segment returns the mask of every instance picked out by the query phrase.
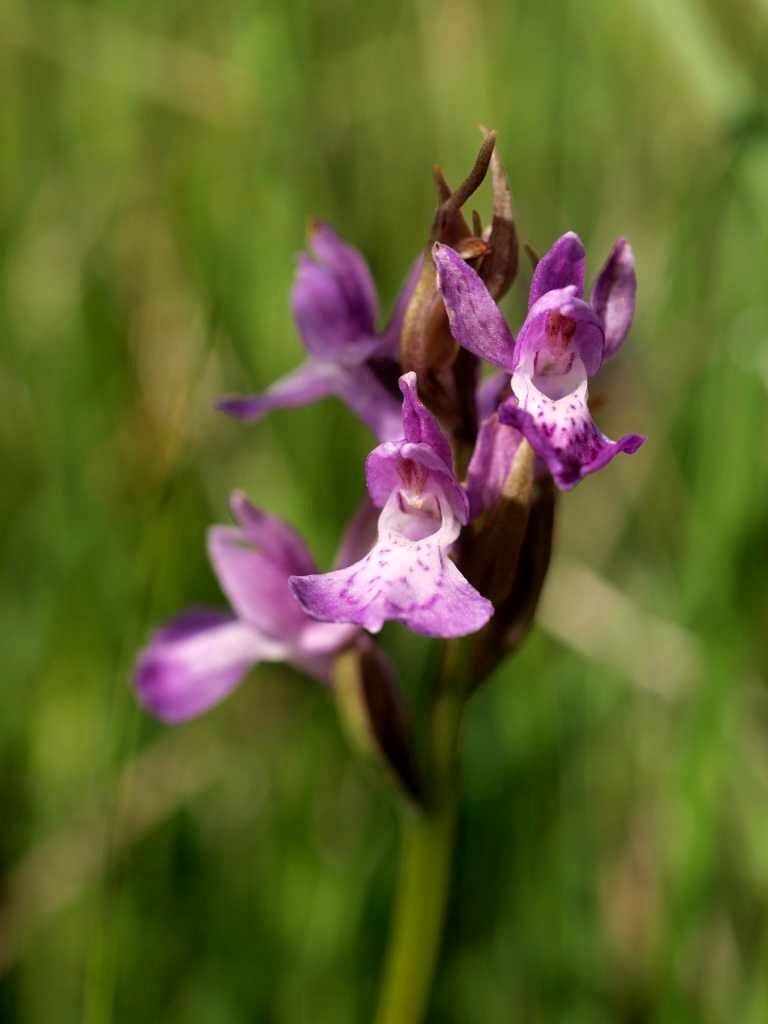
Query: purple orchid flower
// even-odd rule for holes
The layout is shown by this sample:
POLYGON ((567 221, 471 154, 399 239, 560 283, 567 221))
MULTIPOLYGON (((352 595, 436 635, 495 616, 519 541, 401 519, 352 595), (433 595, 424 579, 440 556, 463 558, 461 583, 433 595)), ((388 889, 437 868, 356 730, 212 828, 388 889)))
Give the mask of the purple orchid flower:
POLYGON ((370 551, 352 566, 326 574, 292 576, 290 583, 304 610, 319 620, 335 622, 351 622, 377 633, 386 620, 398 620, 417 633, 441 637, 462 636, 479 630, 493 614, 493 606, 468 583, 448 555, 469 515, 468 498, 453 474, 451 448, 434 418, 418 398, 415 373, 407 373, 399 379, 403 398, 401 439, 384 443, 372 451, 366 462, 367 487, 374 505, 382 509, 378 523, 378 539, 370 551))
POLYGON ((310 234, 310 246, 315 259, 302 252, 292 292, 293 313, 309 358, 303 365, 278 381, 262 394, 253 396, 227 396, 217 404, 220 410, 241 419, 254 420, 275 409, 299 407, 330 395, 341 397, 382 441, 398 436, 400 425, 399 403, 394 385, 398 374, 397 361, 403 321, 409 300, 421 272, 422 256, 412 266, 397 300, 391 320, 383 334, 377 334, 378 303, 376 291, 368 266, 360 252, 346 243, 326 224, 314 222, 310 234))
MULTIPOLYGON (((207 609, 190 609, 156 632, 138 658, 134 675, 139 701, 164 722, 175 723, 197 716, 219 702, 241 682, 251 667, 260 661, 286 661, 322 681, 328 681, 333 656, 351 642, 357 630, 347 625, 320 623, 303 613, 287 583, 292 574, 313 573, 317 566, 303 541, 289 525, 255 508, 241 492, 234 493, 230 503, 239 527, 213 526, 208 533, 208 553, 219 582, 233 609, 232 613, 207 609)), ((356 557, 361 547, 348 537, 343 546, 356 557)), ((353 522, 355 531, 361 528, 360 515, 353 522)))
MULTIPOLYGON (((636 282, 632 250, 626 241, 619 239, 595 282, 589 304, 583 300, 584 274, 584 248, 578 236, 570 232, 560 238, 538 264, 531 285, 528 314, 516 341, 503 317, 478 275, 448 246, 436 244, 433 251, 440 286, 453 336, 461 345, 510 374, 511 395, 498 409, 498 423, 518 429, 548 468, 559 488, 570 489, 583 477, 605 466, 619 452, 634 453, 646 439, 631 433, 614 442, 601 433, 589 413, 587 394, 588 380, 618 350, 627 335, 634 312, 636 282)), ((506 436, 503 447, 508 451, 512 442, 506 436)))

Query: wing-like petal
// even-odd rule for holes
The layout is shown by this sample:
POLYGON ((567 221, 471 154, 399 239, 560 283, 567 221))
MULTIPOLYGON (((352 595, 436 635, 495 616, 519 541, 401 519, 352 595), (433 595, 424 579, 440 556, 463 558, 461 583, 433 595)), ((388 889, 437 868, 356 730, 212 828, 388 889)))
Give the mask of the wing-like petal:
POLYGON ((614 246, 593 287, 590 304, 603 325, 605 336, 605 358, 609 358, 615 354, 621 346, 630 328, 634 314, 636 295, 636 278, 633 252, 629 244, 623 239, 619 239, 614 246))
POLYGON ((225 614, 204 610, 194 610, 184 614, 154 634, 148 646, 140 653, 135 670, 135 685, 140 702, 160 719, 169 723, 177 723, 199 715, 223 699, 238 685, 253 664, 263 659, 280 659, 286 654, 284 647, 263 637, 245 623, 225 614))
POLYGON ((308 359, 303 365, 279 380, 263 393, 254 395, 234 395, 226 396, 217 402, 217 408, 221 411, 240 419, 253 421, 276 409, 294 408, 309 404, 336 392, 340 385, 341 370, 333 364, 308 359))
POLYGON ((510 373, 514 364, 514 338, 498 307, 478 275, 452 248, 436 242, 433 248, 433 256, 438 275, 438 284, 446 309, 452 335, 462 347, 510 373))

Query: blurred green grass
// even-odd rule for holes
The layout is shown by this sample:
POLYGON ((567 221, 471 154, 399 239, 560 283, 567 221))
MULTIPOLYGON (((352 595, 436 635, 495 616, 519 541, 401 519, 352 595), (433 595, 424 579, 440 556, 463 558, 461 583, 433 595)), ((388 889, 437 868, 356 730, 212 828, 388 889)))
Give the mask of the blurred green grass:
MULTIPOLYGON (((354 1022, 368 1019, 386 932, 398 837, 394 804, 350 756, 325 695, 285 669, 263 666, 235 697, 203 721, 171 733, 136 710, 128 682, 133 654, 151 626, 185 604, 220 601, 202 549, 205 524, 225 516, 227 492, 236 486, 298 525, 326 564, 360 489, 369 436, 334 401, 243 428, 211 411, 219 391, 264 386, 301 355, 286 298, 308 215, 322 215, 366 252, 387 304, 424 238, 433 206, 430 167, 437 160, 454 183, 472 161, 481 121, 496 128, 514 189, 522 236, 540 250, 569 227, 584 237, 593 274, 617 234, 631 238, 639 266, 639 316, 625 353, 601 380, 603 428, 648 433, 642 454, 618 462, 562 501, 557 556, 540 629, 476 699, 470 718, 453 904, 431 1022, 761 1023, 768 1019, 768 528, 768 209, 767 10, 762 0, 531 4, 522 2, 284 3, 5 0, 0 9, 0 415, 3 678, 0 742, 0 1020, 12 1022, 354 1022)), ((394 628, 384 633, 416 701, 421 646, 394 628)), ((506 303, 513 318, 523 310, 524 279, 506 303)))

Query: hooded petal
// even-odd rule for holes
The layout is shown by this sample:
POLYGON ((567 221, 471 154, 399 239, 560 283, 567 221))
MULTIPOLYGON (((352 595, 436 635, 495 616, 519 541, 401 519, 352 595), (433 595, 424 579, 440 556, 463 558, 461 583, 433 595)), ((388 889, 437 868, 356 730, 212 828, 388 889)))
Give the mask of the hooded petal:
POLYGON ((327 679, 330 666, 320 656, 333 654, 351 641, 355 631, 349 627, 317 622, 304 614, 289 587, 288 577, 316 572, 316 563, 301 536, 290 525, 253 506, 243 492, 237 491, 231 497, 232 513, 242 528, 225 536, 212 537, 211 545, 216 555, 219 578, 234 607, 247 619, 257 622, 264 631, 287 645, 285 659, 303 668, 316 678, 327 679), (234 539, 235 551, 230 547, 235 533, 240 535, 234 539))
POLYGON ((294 317, 305 346, 310 353, 321 360, 332 360, 345 348, 360 338, 369 339, 372 335, 372 328, 363 326, 355 311, 350 308, 347 295, 342 284, 334 273, 303 254, 299 256, 297 273, 291 294, 291 301, 294 317))
POLYGON ((249 626, 226 614, 199 609, 185 613, 154 634, 148 646, 140 653, 135 670, 135 685, 140 702, 161 720, 170 723, 177 723, 199 715, 224 698, 244 678, 250 667, 263 658, 280 660, 285 654, 285 647, 261 636, 249 626))
POLYGON ((585 375, 580 384, 562 397, 554 399, 541 391, 528 379, 513 380, 513 389, 520 405, 512 398, 503 404, 499 412, 500 421, 518 429, 527 439, 538 456, 545 461, 556 484, 563 490, 570 489, 585 476, 602 468, 620 452, 634 453, 646 439, 634 434, 626 435, 616 442, 605 437, 592 420, 587 403, 587 383, 585 375))
POLYGON ((403 523, 408 514, 401 509, 399 493, 395 492, 382 513, 379 528, 379 541, 365 557, 350 567, 323 575, 292 578, 291 583, 302 606, 307 613, 321 620, 351 622, 377 633, 385 621, 394 620, 421 634, 446 637, 467 635, 480 629, 493 614, 493 606, 468 583, 448 556, 448 550, 458 534, 458 523, 450 514, 439 529, 426 536, 407 536, 413 525, 403 523))
POLYGON ((516 367, 531 365, 535 373, 552 373, 559 375, 569 372, 568 368, 576 355, 581 360, 590 376, 598 371, 603 360, 604 338, 602 326, 592 308, 576 296, 574 285, 547 292, 531 307, 518 336, 516 351, 516 367))
POLYGON ((289 575, 315 571, 315 562, 298 534, 288 525, 252 506, 244 495, 238 492, 232 498, 233 511, 241 527, 214 526, 208 530, 208 554, 221 586, 238 616, 255 627, 262 633, 290 644, 299 635, 306 621, 292 594, 288 582, 289 575))
POLYGON ((499 499, 510 472, 515 455, 522 439, 518 430, 499 421, 498 415, 495 413, 481 424, 474 450, 467 472, 467 488, 470 506, 470 518, 475 518, 480 515, 499 499))
POLYGON ((334 364, 310 360, 297 369, 279 380, 262 394, 247 396, 232 395, 223 397, 216 405, 219 410, 235 417, 245 420, 255 420, 274 409, 293 408, 309 404, 335 392, 339 386, 340 371, 334 364))
MULTIPOLYGON (((288 584, 288 578, 292 571, 274 560, 265 552, 250 544, 244 531, 234 527, 214 526, 208 530, 207 544, 209 557, 220 584, 232 607, 239 617, 266 635, 277 637, 291 643, 299 633, 304 624, 304 617, 296 603, 288 584)), ((306 566, 293 571, 306 572, 306 566)))
POLYGON ((378 317, 378 301, 376 288, 366 261, 359 250, 348 244, 326 224, 316 220, 310 227, 310 246, 318 260, 336 279, 345 298, 349 316, 357 324, 360 334, 373 335, 378 317))
POLYGON ((584 247, 579 237, 573 232, 569 232, 560 237, 545 255, 539 260, 533 275, 529 296, 529 309, 547 292, 571 286, 575 287, 575 295, 580 298, 583 294, 585 257, 584 247))
POLYGON ((289 574, 315 571, 316 566, 315 561, 304 540, 292 526, 254 506, 242 491, 234 491, 230 499, 230 506, 233 516, 240 526, 243 532, 244 541, 262 550, 266 557, 289 574))
POLYGON ((591 297, 591 305, 603 326, 605 334, 605 359, 613 356, 622 344, 630 328, 634 313, 636 294, 636 278, 633 253, 629 244, 623 239, 619 238, 594 284, 591 297))
POLYGON ((510 373, 514 364, 514 338, 496 304, 477 273, 450 247, 436 242, 433 248, 433 256, 438 275, 438 283, 448 316, 451 333, 457 342, 467 350, 510 373))

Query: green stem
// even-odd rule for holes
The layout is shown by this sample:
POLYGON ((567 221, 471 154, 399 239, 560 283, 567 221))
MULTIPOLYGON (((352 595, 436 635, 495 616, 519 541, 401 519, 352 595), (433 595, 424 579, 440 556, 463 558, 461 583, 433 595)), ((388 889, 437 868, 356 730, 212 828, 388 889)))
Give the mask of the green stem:
POLYGON ((412 812, 404 822, 403 845, 391 933, 379 1005, 374 1024, 420 1024, 425 1014, 437 962, 444 922, 450 879, 459 785, 459 739, 465 696, 451 681, 455 651, 448 648, 442 682, 432 706, 429 725, 430 781, 430 799, 426 810, 417 814, 412 812))

